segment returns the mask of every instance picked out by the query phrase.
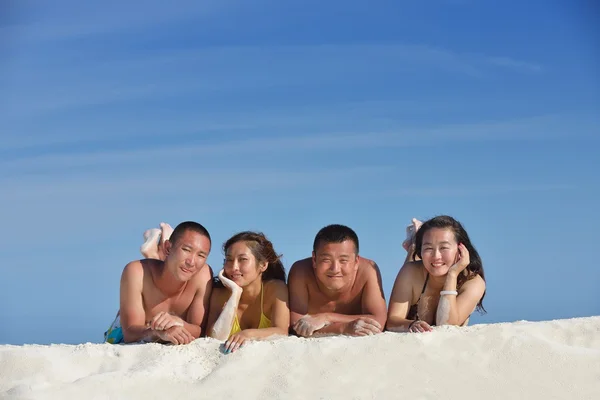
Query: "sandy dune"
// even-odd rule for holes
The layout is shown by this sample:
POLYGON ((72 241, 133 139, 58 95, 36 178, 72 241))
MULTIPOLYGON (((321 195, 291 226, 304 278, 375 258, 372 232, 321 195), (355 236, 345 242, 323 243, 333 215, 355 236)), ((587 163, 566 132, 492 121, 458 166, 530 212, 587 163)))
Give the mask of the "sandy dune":
POLYGON ((294 337, 251 343, 236 353, 224 356, 220 351, 220 343, 211 339, 200 339, 187 346, 169 346, 154 344, 119 346, 105 344, 0 346, 0 398, 21 399, 270 399, 402 398, 407 399, 600 399, 600 316, 543 322, 521 322, 473 326, 465 328, 443 327, 426 334, 401 334, 389 333, 363 338, 333 337, 308 340, 294 337))

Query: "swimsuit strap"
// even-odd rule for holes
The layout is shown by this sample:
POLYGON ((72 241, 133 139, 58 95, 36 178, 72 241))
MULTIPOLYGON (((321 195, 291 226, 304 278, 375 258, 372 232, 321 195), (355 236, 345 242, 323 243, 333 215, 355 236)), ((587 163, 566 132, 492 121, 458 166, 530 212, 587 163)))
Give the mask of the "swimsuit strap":
POLYGON ((262 281, 261 284, 261 317, 262 319, 263 311, 263 301, 264 287, 262 281))
POLYGON ((416 315, 416 320, 420 320, 419 316, 418 315, 418 305, 422 296, 426 289, 427 284, 428 282, 429 274, 427 273, 425 281, 423 287, 416 304, 416 310, 417 308, 416 315))
MULTIPOLYGON (((426 277, 421 293, 421 295, 424 293, 428 282, 429 274, 427 273, 426 277)), ((421 296, 419 296, 419 300, 420 298, 421 296)))

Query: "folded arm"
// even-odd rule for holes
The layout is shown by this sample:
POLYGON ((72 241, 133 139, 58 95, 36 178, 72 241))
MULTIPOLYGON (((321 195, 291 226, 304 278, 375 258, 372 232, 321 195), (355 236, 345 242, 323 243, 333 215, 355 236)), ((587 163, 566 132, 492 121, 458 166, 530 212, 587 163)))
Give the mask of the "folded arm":
MULTIPOLYGON (((436 325, 463 325, 475 309, 479 301, 482 297, 485 291, 485 282, 481 277, 477 276, 463 284, 458 295, 448 294, 441 294, 436 314, 436 325)), ((457 285, 457 273, 449 273, 446 278, 445 284, 442 291, 456 291, 457 285)))
POLYGON ((212 292, 212 279, 213 275, 210 267, 207 263, 202 269, 194 278, 197 289, 184 321, 184 327, 195 339, 200 337, 204 333, 205 335, 210 300, 212 292))
POLYGON ((229 336, 238 307, 242 291, 230 293, 223 307, 221 308, 223 302, 219 301, 219 297, 222 297, 222 293, 217 293, 216 291, 211 301, 208 331, 208 336, 221 340, 226 340, 229 336))
POLYGON ((407 332, 410 325, 414 320, 407 319, 413 294, 413 281, 417 278, 416 273, 418 271, 414 262, 405 262, 398 274, 396 278, 390 298, 387 323, 387 330, 395 332, 407 332))
POLYGON ((125 267, 121 277, 120 292, 120 319, 125 343, 137 342, 142 340, 147 341, 154 341, 158 339, 157 332, 149 327, 146 322, 145 311, 143 305, 142 294, 144 271, 142 265, 138 260, 130 263, 125 267))

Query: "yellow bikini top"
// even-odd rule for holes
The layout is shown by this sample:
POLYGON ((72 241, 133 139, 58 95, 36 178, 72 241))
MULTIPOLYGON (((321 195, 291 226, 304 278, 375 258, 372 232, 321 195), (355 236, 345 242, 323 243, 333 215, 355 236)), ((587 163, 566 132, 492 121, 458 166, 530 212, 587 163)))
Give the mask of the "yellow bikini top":
MULTIPOLYGON (((272 326, 271 320, 263 313, 263 300, 264 288, 261 282, 261 314, 258 329, 268 328, 272 326)), ((241 329, 237 315, 237 312, 236 312, 230 333, 229 337, 239 332, 243 329, 241 329)))

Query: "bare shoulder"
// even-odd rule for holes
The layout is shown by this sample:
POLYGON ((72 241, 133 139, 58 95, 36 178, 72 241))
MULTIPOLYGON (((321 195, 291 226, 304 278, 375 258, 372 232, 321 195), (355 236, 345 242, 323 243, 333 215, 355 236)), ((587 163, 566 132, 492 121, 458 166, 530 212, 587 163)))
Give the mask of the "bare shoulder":
POLYGON ((366 281, 372 279, 379 279, 380 275, 380 271, 379 267, 376 262, 370 259, 364 257, 360 257, 358 267, 358 272, 359 276, 366 281))
POLYGON ((143 260, 137 260, 129 262, 124 268, 122 276, 127 279, 141 279, 147 274, 152 274, 152 270, 161 267, 155 264, 159 263, 162 264, 162 261, 150 259, 145 259, 143 260))
POLYGON ((141 260, 137 260, 129 262, 124 268, 123 273, 123 274, 132 275, 143 275, 144 271, 144 269, 141 260))
POLYGON ((199 272, 192 277, 191 282, 195 287, 200 288, 204 288, 208 282, 210 282, 213 278, 213 274, 211 266, 207 264, 199 270, 199 272))
POLYGON ((264 283, 265 296, 270 297, 277 297, 281 298, 284 294, 287 299, 288 288, 287 285, 284 281, 277 279, 273 279, 265 282, 264 283))
POLYGON ((410 261, 404 263, 399 272, 399 274, 406 278, 417 278, 423 274, 423 265, 421 261, 410 261))
POLYGON ((123 270, 121 278, 121 289, 131 293, 136 292, 144 293, 149 288, 154 286, 154 276, 159 272, 162 267, 163 262, 159 260, 147 259, 136 260, 127 264, 123 270))
POLYGON ((371 272, 369 273, 377 272, 379 271, 379 267, 375 261, 367 258, 365 257, 360 257, 358 266, 360 271, 371 272))
POLYGON ((486 284, 484 280, 480 275, 476 275, 476 276, 470 279, 464 283, 461 287, 459 292, 462 293, 467 291, 470 292, 478 292, 482 295, 486 288, 486 284))
POLYGON ((223 305, 229 298, 231 294, 231 293, 227 288, 221 287, 214 287, 211 293, 210 303, 216 303, 220 305, 223 305))
POLYGON ((291 266, 289 274, 289 280, 296 280, 300 279, 300 280, 308 278, 312 272, 312 258, 305 258, 297 261, 291 266))

